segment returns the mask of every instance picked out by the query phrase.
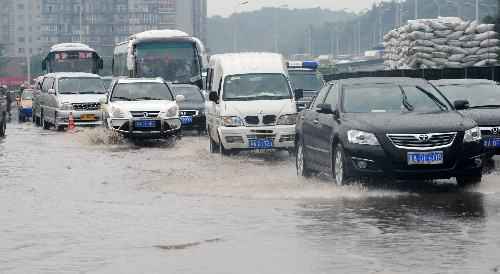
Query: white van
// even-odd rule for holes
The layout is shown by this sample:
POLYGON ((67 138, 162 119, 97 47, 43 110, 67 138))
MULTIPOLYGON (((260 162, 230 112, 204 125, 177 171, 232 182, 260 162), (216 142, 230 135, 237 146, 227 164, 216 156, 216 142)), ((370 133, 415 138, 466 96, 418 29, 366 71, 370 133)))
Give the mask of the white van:
MULTIPOLYGON (((282 55, 270 53, 239 53, 217 55, 211 56, 207 77, 207 89, 209 93, 209 101, 207 105, 207 129, 209 136, 211 152, 227 154, 232 151, 245 150, 256 150, 281 149, 293 151, 295 144, 295 127, 297 116, 297 109, 293 92, 289 80, 285 63, 282 55)), ((295 97, 301 97, 298 91, 295 97)))

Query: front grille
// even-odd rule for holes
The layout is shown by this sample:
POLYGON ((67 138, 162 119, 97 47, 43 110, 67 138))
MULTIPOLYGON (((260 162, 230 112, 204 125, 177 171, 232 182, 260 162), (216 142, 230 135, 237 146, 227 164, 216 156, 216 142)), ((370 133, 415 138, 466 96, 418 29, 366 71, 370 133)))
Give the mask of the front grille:
POLYGON ((263 124, 266 125, 272 125, 276 123, 276 116, 274 115, 267 115, 263 116, 263 124))
POLYGON ((192 110, 181 110, 180 112, 179 110, 179 115, 182 116, 192 116, 190 117, 196 116, 198 115, 198 111, 192 110))
POLYGON ((258 116, 246 116, 245 118, 245 122, 250 125, 258 125, 260 121, 258 116))
POLYGON ((131 114, 134 118, 157 118, 159 114, 159 112, 157 111, 132 111, 131 114))
POLYGON ((100 103, 76 103, 72 104, 74 110, 77 111, 90 111, 99 110, 101 106, 100 103))
POLYGON ((387 136, 397 148, 419 148, 424 149, 428 148, 433 149, 431 148, 447 147, 452 145, 456 137, 457 133, 437 133, 433 134, 388 134, 387 136))

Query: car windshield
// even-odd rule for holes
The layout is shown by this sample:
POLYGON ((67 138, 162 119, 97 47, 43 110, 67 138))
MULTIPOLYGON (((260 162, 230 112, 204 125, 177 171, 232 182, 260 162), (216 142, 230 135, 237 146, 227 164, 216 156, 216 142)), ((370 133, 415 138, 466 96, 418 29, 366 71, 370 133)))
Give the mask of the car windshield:
POLYGON ((166 100, 173 101, 173 97, 167 85, 163 83, 152 83, 143 82, 141 83, 121 83, 115 86, 115 88, 112 94, 111 101, 132 101, 155 100, 166 100))
POLYGON ((468 100, 470 104, 470 107, 500 105, 500 86, 493 84, 486 84, 468 84, 464 85, 460 84, 454 85, 443 85, 438 87, 443 93, 450 101, 463 100, 468 100))
POLYGON ((22 99, 25 100, 32 100, 33 98, 33 91, 29 90, 24 90, 26 91, 23 91, 22 95, 22 99))
POLYGON ((290 79, 292 86, 294 90, 301 89, 305 91, 316 91, 320 90, 323 85, 323 82, 320 75, 315 72, 298 72, 291 71, 289 72, 290 76, 290 79))
POLYGON ((59 79, 58 86, 58 93, 63 94, 102 94, 106 93, 103 82, 100 78, 77 78, 73 77, 71 78, 63 78, 59 79))
POLYGON ((285 76, 281 74, 246 74, 244 75, 240 75, 228 76, 225 78, 223 99, 227 101, 254 100, 272 100, 291 99, 291 94, 289 85, 285 76))
POLYGON ((416 85, 375 84, 364 85, 348 85, 343 87, 343 110, 347 113, 386 113, 409 112, 435 112, 446 111, 450 109, 448 104, 437 91, 431 88, 427 89, 416 85))
POLYGON ((141 77, 161 77, 167 81, 175 83, 193 83, 201 79, 201 69, 195 45, 190 42, 156 42, 154 43, 150 43, 138 44, 136 47, 137 55, 138 75, 141 77))
POLYGON ((199 103, 203 103, 204 102, 204 98, 200 90, 197 86, 174 86, 174 91, 176 95, 183 95, 185 98, 185 102, 199 103))

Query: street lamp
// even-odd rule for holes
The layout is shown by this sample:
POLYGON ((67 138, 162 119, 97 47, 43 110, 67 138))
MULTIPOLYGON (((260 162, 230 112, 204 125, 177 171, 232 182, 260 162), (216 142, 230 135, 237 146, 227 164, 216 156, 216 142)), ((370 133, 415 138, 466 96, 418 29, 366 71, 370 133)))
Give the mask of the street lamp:
POLYGON ((233 14, 235 17, 236 22, 235 23, 233 29, 233 52, 237 52, 238 50, 238 9, 242 6, 249 4, 249 1, 244 1, 238 0, 234 8, 233 14))
POLYGON ((289 7, 287 4, 283 4, 277 7, 276 8, 274 14, 274 35, 273 33, 274 41, 274 52, 279 52, 279 26, 278 9, 288 8, 289 7))
POLYGON ((433 0, 438 9, 438 17, 442 16, 441 15, 441 7, 438 1, 439 0, 433 0))

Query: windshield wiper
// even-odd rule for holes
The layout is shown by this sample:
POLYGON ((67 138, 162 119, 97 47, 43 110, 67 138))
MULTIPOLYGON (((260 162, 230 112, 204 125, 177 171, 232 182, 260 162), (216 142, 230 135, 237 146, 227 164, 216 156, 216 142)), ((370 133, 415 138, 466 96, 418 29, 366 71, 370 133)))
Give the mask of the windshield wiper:
POLYGON ((438 99, 435 95, 424 89, 418 86, 416 86, 416 88, 425 94, 433 100, 439 106, 442 111, 444 111, 448 110, 448 109, 445 104, 438 99))
POLYGON ((500 108, 500 105, 479 105, 475 106, 469 107, 471 109, 486 108, 500 108))
POLYGON ((116 99, 121 100, 127 101, 131 101, 131 99, 126 97, 122 97, 116 96, 118 97, 112 97, 112 100, 116 99))
POLYGON ((400 87, 402 96, 402 104, 407 110, 411 112, 414 111, 414 106, 409 103, 408 98, 406 93, 402 87, 400 87))
POLYGON ((138 97, 140 98, 135 98, 135 100, 162 100, 164 99, 149 97, 138 97))

